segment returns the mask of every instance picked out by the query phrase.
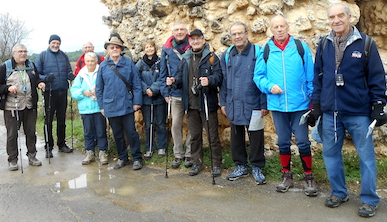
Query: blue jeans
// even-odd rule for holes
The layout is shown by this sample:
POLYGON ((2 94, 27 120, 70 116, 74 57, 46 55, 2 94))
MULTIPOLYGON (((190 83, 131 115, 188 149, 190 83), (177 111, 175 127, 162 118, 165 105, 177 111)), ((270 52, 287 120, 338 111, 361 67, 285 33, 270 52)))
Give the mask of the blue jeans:
POLYGON ((95 140, 100 151, 105 151, 108 145, 106 131, 106 120, 104 116, 99 112, 98 113, 88 114, 83 114, 81 115, 83 123, 84 131, 85 149, 94 151, 95 145, 95 140))
POLYGON ((273 117, 274 123, 278 137, 277 145, 278 145, 281 152, 290 152, 291 141, 292 133, 294 133, 296 140, 296 145, 298 146, 300 153, 306 153, 310 152, 310 145, 311 143, 308 136, 308 126, 306 123, 299 125, 300 118, 306 111, 288 112, 284 112, 272 111, 272 115, 273 117))
POLYGON ((152 146, 150 149, 150 137, 151 115, 151 105, 143 105, 141 109, 143 117, 145 122, 146 130, 146 151, 154 150, 154 142, 155 134, 154 136, 155 128, 157 127, 156 131, 157 141, 157 145, 158 149, 165 149, 166 147, 167 140, 166 121, 166 103, 165 103, 157 105, 153 105, 153 121, 152 142, 152 146))
POLYGON ((138 161, 142 162, 142 154, 140 148, 140 143, 139 136, 136 130, 135 126, 134 117, 134 113, 130 113, 123 116, 113 117, 108 118, 113 131, 117 152, 120 160, 128 161, 128 155, 126 143, 124 139, 124 130, 127 132, 130 148, 134 161, 138 161))
POLYGON ((345 176, 343 164, 342 148, 346 130, 350 133, 360 159, 361 186, 360 199, 363 203, 368 204, 376 207, 380 199, 376 192, 376 173, 377 175, 376 160, 373 142, 372 135, 366 138, 368 127, 371 121, 370 117, 366 116, 357 116, 337 115, 336 117, 332 114, 323 113, 322 131, 323 149, 323 157, 331 187, 331 195, 337 196, 344 199, 348 194, 346 186, 345 176), (335 124, 336 126, 336 133, 335 130, 335 124))

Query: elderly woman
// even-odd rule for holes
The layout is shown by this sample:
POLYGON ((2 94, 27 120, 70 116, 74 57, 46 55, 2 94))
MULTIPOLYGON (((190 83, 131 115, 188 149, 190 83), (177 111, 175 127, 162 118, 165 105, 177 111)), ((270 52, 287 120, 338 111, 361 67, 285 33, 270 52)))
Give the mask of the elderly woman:
POLYGON ((121 55, 122 51, 125 47, 120 39, 113 35, 109 41, 105 42, 104 47, 109 55, 109 58, 100 64, 98 71, 96 90, 97 100, 102 113, 106 117, 107 117, 112 128, 119 160, 113 169, 119 169, 129 164, 127 147, 124 138, 124 129, 126 132, 129 140, 130 148, 133 158, 133 169, 138 170, 142 168, 142 154, 140 148, 140 143, 139 136, 135 128, 134 116, 134 112, 140 110, 142 103, 142 95, 141 84, 138 71, 131 60, 121 55))
POLYGON ((83 67, 79 72, 70 90, 71 92, 71 96, 78 101, 78 108, 82 118, 84 129, 84 135, 86 155, 85 159, 82 162, 83 165, 87 165, 95 160, 94 154, 95 144, 95 139, 99 149, 99 160, 102 165, 108 164, 108 160, 106 152, 107 145, 106 126, 106 119, 101 113, 98 104, 95 91, 96 85, 97 71, 99 67, 97 55, 93 52, 87 52, 84 58, 86 66, 83 67))
POLYGON ((145 54, 142 59, 137 62, 136 66, 140 73, 140 77, 142 86, 143 98, 143 105, 141 109, 146 127, 146 154, 143 156, 147 159, 151 159, 154 149, 154 126, 157 127, 156 133, 157 137, 158 157, 165 157, 165 151, 167 138, 166 127, 166 104, 164 98, 160 93, 160 84, 162 84, 160 77, 160 60, 156 53, 156 43, 152 40, 147 40, 143 46, 145 54), (151 132, 151 125, 153 126, 151 132))

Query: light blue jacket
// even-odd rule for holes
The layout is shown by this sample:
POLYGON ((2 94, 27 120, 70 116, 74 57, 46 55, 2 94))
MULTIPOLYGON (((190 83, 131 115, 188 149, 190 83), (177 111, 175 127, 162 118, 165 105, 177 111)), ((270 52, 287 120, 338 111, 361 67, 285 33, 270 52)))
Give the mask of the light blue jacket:
POLYGON ((267 95, 267 106, 270 111, 291 112, 307 110, 309 106, 313 90, 314 67, 313 60, 309 47, 303 42, 302 43, 304 50, 304 65, 297 48, 293 36, 291 36, 287 45, 283 51, 275 45, 271 38, 267 43, 270 48, 270 53, 266 64, 263 56, 264 52, 264 46, 256 62, 254 73, 254 81, 260 90, 267 95), (278 85, 284 92, 280 94, 272 94, 270 91, 274 85, 278 85))
POLYGON ((100 111, 96 97, 88 97, 84 95, 83 94, 84 91, 93 90, 95 91, 96 80, 97 76, 97 71, 99 66, 98 63, 95 70, 93 73, 89 73, 86 66, 82 68, 79 72, 77 76, 74 80, 71 88, 70 89, 71 94, 72 98, 78 100, 78 109, 80 114, 90 114, 99 113, 100 111))

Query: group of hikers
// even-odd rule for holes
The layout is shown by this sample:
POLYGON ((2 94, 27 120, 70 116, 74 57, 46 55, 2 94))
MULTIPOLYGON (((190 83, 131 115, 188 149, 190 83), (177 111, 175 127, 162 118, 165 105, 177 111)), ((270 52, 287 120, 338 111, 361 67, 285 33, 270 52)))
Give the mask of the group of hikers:
POLYGON ((134 65, 129 52, 119 34, 112 34, 104 46, 107 54, 105 58, 94 53, 94 47, 89 41, 83 45, 84 54, 77 60, 74 74, 67 56, 60 50, 61 38, 57 35, 50 35, 48 50, 41 52, 34 63, 27 60, 27 47, 19 43, 13 47, 11 59, 3 63, 0 69, 0 85, 1 101, 7 133, 7 151, 10 171, 18 170, 18 140, 21 123, 24 130, 29 165, 38 166, 42 164, 36 157, 36 128, 38 89, 43 91, 45 126, 44 130, 46 158, 52 158, 54 143, 52 132, 54 114, 57 122, 57 145, 59 152, 70 153, 74 150, 65 144, 65 125, 68 91, 70 86, 71 97, 78 101, 78 108, 83 121, 86 156, 81 164, 88 164, 95 161, 95 147, 98 147, 99 162, 103 165, 108 164, 106 127, 108 122, 113 132, 118 158, 113 169, 119 169, 129 164, 127 145, 130 145, 134 171, 143 168, 143 158, 150 159, 156 151, 159 158, 167 154, 167 122, 171 121, 174 157, 171 168, 179 168, 182 164, 189 169, 189 176, 195 176, 203 170, 203 127, 206 131, 210 147, 211 175, 218 178, 222 173, 222 148, 218 133, 218 108, 230 121, 230 148, 235 168, 225 179, 233 181, 251 174, 258 185, 266 184, 266 180, 262 170, 265 166, 264 143, 264 116, 271 112, 278 137, 279 156, 282 167, 282 180, 276 187, 277 192, 286 192, 294 185, 291 165, 292 153, 290 148, 294 134, 304 173, 304 194, 315 197, 318 193, 315 183, 312 165, 312 156, 308 131, 310 125, 317 132, 323 145, 322 153, 332 192, 325 202, 326 207, 334 208, 349 200, 345 180, 342 151, 346 130, 351 136, 360 159, 361 188, 360 197, 362 204, 358 210, 359 216, 372 217, 380 200, 376 192, 376 160, 372 137, 368 131, 369 126, 381 126, 387 122, 387 117, 383 110, 386 103, 386 82, 384 68, 375 43, 350 23, 351 13, 347 3, 335 2, 330 5, 327 11, 331 32, 320 40, 314 60, 308 45, 289 34, 289 26, 285 17, 278 15, 271 19, 270 28, 273 35, 263 47, 250 43, 248 26, 242 22, 234 22, 228 30, 233 44, 219 57, 211 51, 202 30, 196 29, 190 32, 184 22, 175 22, 172 26, 172 34, 163 45, 159 58, 155 41, 149 39, 143 43, 144 56, 134 65), (139 135, 136 131, 134 113, 140 109, 145 123, 146 141, 145 154, 141 152, 139 135), (183 130, 183 120, 185 114, 188 129, 184 149, 183 130), (248 150, 246 144, 246 131, 249 139, 248 150))

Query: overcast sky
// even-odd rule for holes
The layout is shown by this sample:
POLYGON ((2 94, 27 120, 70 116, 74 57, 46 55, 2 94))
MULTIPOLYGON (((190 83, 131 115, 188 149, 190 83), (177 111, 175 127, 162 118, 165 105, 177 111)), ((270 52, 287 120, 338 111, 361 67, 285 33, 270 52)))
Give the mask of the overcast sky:
POLYGON ((26 45, 30 54, 40 52, 47 49, 48 45, 48 41, 51 34, 56 34, 60 36, 62 41, 61 50, 68 52, 81 49, 85 42, 90 41, 94 44, 96 53, 103 51, 103 44, 108 39, 110 31, 107 26, 103 24, 102 16, 109 16, 108 8, 98 0, 4 0, 0 5, 0 13, 4 14, 8 12, 12 17, 25 22, 27 29, 33 30, 29 35, 27 40, 21 42, 26 45))

